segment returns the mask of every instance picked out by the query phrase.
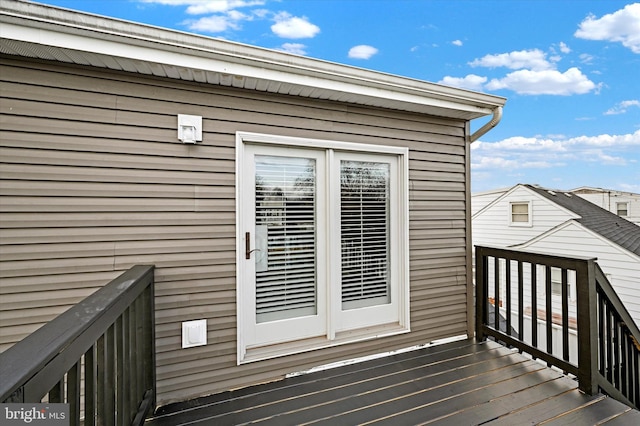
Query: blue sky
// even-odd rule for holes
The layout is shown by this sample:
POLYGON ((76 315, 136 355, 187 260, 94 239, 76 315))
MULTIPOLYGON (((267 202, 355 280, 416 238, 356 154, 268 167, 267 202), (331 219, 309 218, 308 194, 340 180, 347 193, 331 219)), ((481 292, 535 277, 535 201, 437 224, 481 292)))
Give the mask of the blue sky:
MULTIPOLYGON (((525 183, 560 189, 592 186, 640 193, 640 3, 612 0, 44 0, 45 3, 162 27, 201 34, 403 76, 495 94, 508 98, 501 124, 472 145, 472 191, 482 191, 525 183)), ((478 120, 472 124, 472 130, 485 123, 478 120)))

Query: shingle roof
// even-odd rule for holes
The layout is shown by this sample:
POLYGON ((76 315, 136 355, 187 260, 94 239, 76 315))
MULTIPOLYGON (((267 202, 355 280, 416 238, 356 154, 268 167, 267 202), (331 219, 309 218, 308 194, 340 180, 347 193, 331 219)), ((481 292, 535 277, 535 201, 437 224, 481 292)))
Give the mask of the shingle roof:
POLYGON ((537 186, 529 185, 523 185, 536 193, 573 212, 581 217, 575 220, 592 231, 604 237, 618 245, 640 256, 640 226, 633 223, 578 196, 574 195, 570 192, 558 190, 551 190, 537 186))

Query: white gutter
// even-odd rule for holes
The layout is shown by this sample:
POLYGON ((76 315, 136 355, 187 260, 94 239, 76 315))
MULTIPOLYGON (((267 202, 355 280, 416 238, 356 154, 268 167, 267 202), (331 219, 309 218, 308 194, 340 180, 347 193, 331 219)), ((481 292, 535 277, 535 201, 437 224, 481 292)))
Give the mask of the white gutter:
POLYGON ((472 143, 474 142, 493 128, 499 123, 502 117, 502 107, 498 106, 493 111, 493 115, 490 121, 488 122, 470 136, 470 142, 472 143))

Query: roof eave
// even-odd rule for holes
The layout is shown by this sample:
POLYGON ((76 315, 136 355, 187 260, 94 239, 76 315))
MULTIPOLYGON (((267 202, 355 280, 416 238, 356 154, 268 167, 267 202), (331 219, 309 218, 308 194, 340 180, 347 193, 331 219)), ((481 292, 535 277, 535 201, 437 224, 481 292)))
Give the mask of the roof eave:
POLYGON ((491 114, 497 107, 503 106, 506 100, 500 97, 334 63, 197 35, 31 3, 19 2, 3 2, 0 8, 1 37, 0 52, 4 53, 135 72, 144 74, 224 85, 305 97, 338 101, 363 105, 429 114, 464 120, 470 120, 491 114))

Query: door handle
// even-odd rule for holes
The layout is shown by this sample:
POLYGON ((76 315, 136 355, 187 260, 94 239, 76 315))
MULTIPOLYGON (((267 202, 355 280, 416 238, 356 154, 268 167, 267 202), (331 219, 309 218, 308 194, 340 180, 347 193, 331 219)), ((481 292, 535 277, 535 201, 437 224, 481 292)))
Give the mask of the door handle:
POLYGON ((246 232, 245 235, 245 257, 246 259, 250 259, 252 250, 250 248, 250 232, 246 232))

